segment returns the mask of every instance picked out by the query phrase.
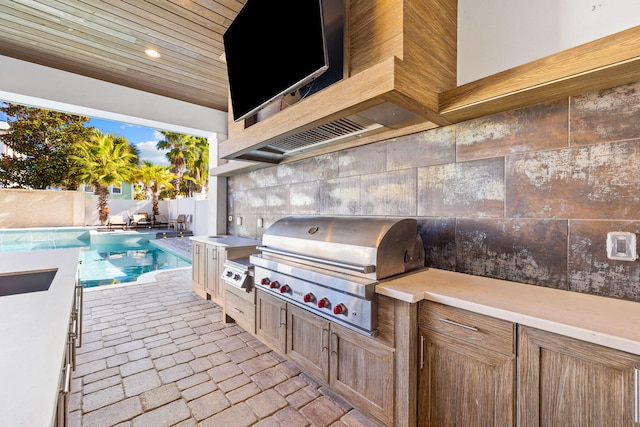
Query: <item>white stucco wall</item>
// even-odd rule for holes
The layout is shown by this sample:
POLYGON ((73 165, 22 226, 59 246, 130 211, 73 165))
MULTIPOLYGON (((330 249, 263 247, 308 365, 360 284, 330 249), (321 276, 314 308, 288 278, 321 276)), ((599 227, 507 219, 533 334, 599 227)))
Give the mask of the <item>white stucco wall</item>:
POLYGON ((85 226, 84 193, 71 191, 35 190, 11 189, 0 188, 0 228, 50 227, 63 226, 85 226))
POLYGON ((458 0, 458 84, 460 85, 593 40, 636 26, 640 24, 640 1, 635 0, 469 0, 458 0))

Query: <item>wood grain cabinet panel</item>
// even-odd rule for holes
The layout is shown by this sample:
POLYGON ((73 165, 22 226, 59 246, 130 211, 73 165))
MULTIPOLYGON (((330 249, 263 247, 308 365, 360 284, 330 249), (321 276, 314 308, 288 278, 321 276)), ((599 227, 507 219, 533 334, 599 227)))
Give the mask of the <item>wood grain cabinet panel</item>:
POLYGON ((197 294, 203 298, 206 298, 205 284, 206 276, 206 251, 205 244, 200 242, 192 242, 192 288, 197 294))
POLYGON ((294 362, 306 373, 325 384, 345 398, 358 409, 376 418, 385 425, 394 425, 395 391, 395 349, 380 341, 336 324, 256 288, 256 336, 272 349, 294 362))
POLYGON ((248 332, 252 334, 256 334, 255 323, 255 314, 256 310, 255 299, 255 292, 247 293, 242 289, 229 285, 225 285, 222 281, 221 286, 225 288, 224 309, 227 322, 232 319, 241 327, 248 332))
POLYGON ((310 374, 326 383, 329 383, 329 352, 330 322, 293 305, 288 305, 287 310, 287 357, 298 364, 304 372, 310 374))
POLYGON ((219 261, 220 256, 224 257, 224 250, 222 249, 218 250, 218 247, 213 245, 205 245, 206 255, 206 291, 210 299, 220 305, 224 307, 224 295, 220 287, 219 272, 221 272, 219 261))
POLYGON ((259 289, 255 289, 256 295, 256 336, 265 344, 275 351, 283 355, 286 353, 287 339, 286 319, 287 313, 287 306, 286 302, 264 292, 259 289))
POLYGON ((394 387, 395 383, 394 366, 394 350, 370 338, 335 324, 331 324, 330 355, 330 386, 359 408, 364 408, 367 412, 388 425, 394 425, 394 387))
POLYGON ((489 426, 502 427, 515 425, 516 358, 514 349, 515 333, 515 324, 431 302, 425 301, 419 304, 420 364, 418 378, 418 426, 425 427, 470 426, 489 426))
POLYGON ((640 426, 638 410, 638 381, 637 374, 640 367, 640 356, 619 351, 594 344, 520 325, 518 335, 519 356, 518 369, 519 382, 518 391, 518 413, 519 425, 523 427, 534 426, 590 427, 603 426, 611 427, 640 426))

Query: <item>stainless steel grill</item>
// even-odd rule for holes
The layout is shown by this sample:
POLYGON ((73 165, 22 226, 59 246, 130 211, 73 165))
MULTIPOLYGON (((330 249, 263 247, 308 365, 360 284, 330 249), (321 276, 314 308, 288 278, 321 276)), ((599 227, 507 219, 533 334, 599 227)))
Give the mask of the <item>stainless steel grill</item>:
POLYGON ((317 314, 363 333, 373 335, 377 328, 377 302, 375 287, 380 281, 419 269, 424 266, 424 250, 422 240, 417 232, 417 222, 412 219, 357 217, 285 217, 275 223, 265 231, 260 248, 261 254, 251 255, 250 261, 254 266, 255 286, 317 314))

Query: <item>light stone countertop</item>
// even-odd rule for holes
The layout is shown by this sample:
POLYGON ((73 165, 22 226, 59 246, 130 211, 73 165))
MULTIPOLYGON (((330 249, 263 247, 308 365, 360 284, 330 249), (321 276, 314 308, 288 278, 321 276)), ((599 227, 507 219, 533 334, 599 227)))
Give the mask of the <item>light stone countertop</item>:
POLYGON ((79 248, 42 250, 0 254, 0 275, 24 271, 58 269, 49 290, 0 297, 0 424, 10 426, 51 426, 54 419, 67 341, 69 318, 72 310, 80 253, 79 248))
POLYGON ((247 238, 229 235, 210 236, 204 235, 198 235, 190 237, 191 240, 194 241, 217 245, 224 247, 234 247, 257 246, 261 245, 261 240, 247 238))
POLYGON ((556 333, 635 354, 640 356, 640 303, 556 289, 429 268, 387 281, 381 281, 376 287, 376 293, 404 301, 414 303, 423 300, 433 301, 556 333))

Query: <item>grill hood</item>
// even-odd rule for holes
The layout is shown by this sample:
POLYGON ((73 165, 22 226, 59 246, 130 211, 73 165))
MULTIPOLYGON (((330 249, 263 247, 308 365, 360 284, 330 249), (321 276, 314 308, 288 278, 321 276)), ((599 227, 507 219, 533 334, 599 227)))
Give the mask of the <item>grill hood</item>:
POLYGON ((268 228, 263 235, 261 249, 263 254, 284 255, 296 258, 303 262, 311 262, 340 270, 358 273, 378 280, 411 271, 424 266, 424 249, 422 240, 417 232, 417 222, 413 219, 375 218, 369 217, 312 217, 293 216, 280 219, 268 228))

